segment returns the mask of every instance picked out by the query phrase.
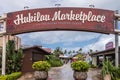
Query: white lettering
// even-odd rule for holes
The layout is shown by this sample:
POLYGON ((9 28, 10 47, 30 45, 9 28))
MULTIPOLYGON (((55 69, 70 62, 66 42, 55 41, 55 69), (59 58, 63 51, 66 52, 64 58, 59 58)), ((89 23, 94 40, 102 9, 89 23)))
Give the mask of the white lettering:
POLYGON ((14 24, 18 25, 26 23, 38 22, 47 21, 51 21, 49 20, 53 21, 57 21, 56 20, 60 21, 65 20, 72 21, 72 20, 76 21, 80 21, 81 23, 85 23, 86 21, 93 22, 93 21, 96 22, 101 22, 101 23, 105 22, 106 17, 104 16, 106 15, 98 15, 100 14, 96 15, 92 13, 94 12, 90 11, 86 12, 88 13, 81 11, 79 13, 75 13, 72 9, 70 12, 63 13, 59 10, 60 11, 55 11, 52 17, 50 14, 42 14, 39 12, 32 13, 28 12, 30 13, 23 15, 25 14, 20 14, 16 15, 16 19, 14 20, 14 24))

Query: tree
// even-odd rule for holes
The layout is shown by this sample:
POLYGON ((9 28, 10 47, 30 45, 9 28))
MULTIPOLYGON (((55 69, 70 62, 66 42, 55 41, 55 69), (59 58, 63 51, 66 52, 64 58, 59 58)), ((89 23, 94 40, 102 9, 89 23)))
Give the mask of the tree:
POLYGON ((9 74, 13 72, 16 72, 21 71, 22 64, 22 60, 21 62, 23 55, 23 53, 21 48, 17 51, 15 51, 15 44, 13 40, 9 40, 6 46, 6 65, 7 63, 6 68, 6 73, 9 74))
POLYGON ((69 51, 68 54, 70 55, 72 52, 73 51, 69 51))
POLYGON ((62 48, 58 47, 53 51, 53 54, 58 57, 60 56, 58 55, 63 55, 62 48))
POLYGON ((82 54, 78 54, 76 57, 79 59, 77 60, 83 60, 84 59, 82 54))
POLYGON ((91 54, 93 51, 92 49, 89 50, 91 54))
POLYGON ((82 48, 80 48, 79 51, 82 52, 82 48))
POLYGON ((75 50, 73 50, 73 53, 75 53, 75 50))
POLYGON ((64 51, 64 54, 68 53, 67 52, 66 48, 64 51))
POLYGON ((76 52, 81 53, 82 53, 82 48, 81 48, 76 52))

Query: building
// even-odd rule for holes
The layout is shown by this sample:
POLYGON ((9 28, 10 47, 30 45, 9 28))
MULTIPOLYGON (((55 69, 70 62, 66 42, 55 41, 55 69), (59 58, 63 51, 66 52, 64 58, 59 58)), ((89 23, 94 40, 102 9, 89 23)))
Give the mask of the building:
MULTIPOLYGON (((47 51, 48 49, 47 50, 45 49, 41 47, 43 46, 31 46, 33 47, 24 48, 23 50, 23 54, 22 67, 22 72, 24 73, 31 72, 35 71, 32 69, 32 66, 33 62, 37 61, 41 61, 45 60, 45 55, 50 55, 51 52, 49 51, 47 51)), ((49 50, 50 50, 51 49, 49 49, 49 50)))
MULTIPOLYGON (((9 40, 14 40, 15 42, 15 47, 17 51, 21 46, 21 39, 17 36, 6 35, 6 45, 9 40)), ((0 46, 2 49, 2 43, 3 45, 2 41, 3 43, 2 37, 0 37, 0 46)))
MULTIPOLYGON (((93 61, 92 62, 94 65, 98 65, 98 66, 102 65, 102 62, 103 60, 108 59, 113 62, 113 65, 115 65, 115 48, 111 48, 111 49, 103 50, 103 51, 95 52, 95 53, 93 53, 91 55, 92 56, 92 59, 93 61)), ((119 47, 119 55, 120 55, 120 47, 119 47)), ((119 64, 120 64, 120 60, 119 60, 119 64)), ((120 57, 120 56, 119 57, 120 57)))

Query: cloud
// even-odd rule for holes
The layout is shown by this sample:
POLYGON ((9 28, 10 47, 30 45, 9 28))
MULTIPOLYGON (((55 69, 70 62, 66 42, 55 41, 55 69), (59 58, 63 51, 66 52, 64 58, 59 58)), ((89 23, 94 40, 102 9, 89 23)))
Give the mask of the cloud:
POLYGON ((46 32, 42 32, 32 33, 19 35, 23 40, 24 42, 26 38, 28 40, 31 42, 33 42, 33 40, 36 40, 41 43, 46 44, 52 44, 60 42, 64 42, 65 44, 65 41, 68 45, 68 42, 72 43, 70 42, 80 41, 78 42, 87 41, 93 39, 99 35, 100 34, 94 33, 92 33, 88 32, 90 33, 84 32, 82 32, 78 31, 80 32, 76 31, 50 31, 46 32), (84 34, 84 38, 83 36, 84 34))
POLYGON ((105 46, 108 42, 112 42, 111 41, 115 44, 114 35, 110 34, 112 35, 102 35, 98 41, 94 43, 92 43, 88 45, 87 44, 84 48, 83 46, 83 51, 86 52, 87 52, 91 49, 94 51, 98 50, 99 51, 105 50, 105 46))
POLYGON ((75 47, 71 48, 67 47, 69 48, 63 48, 63 50, 72 51, 77 51, 81 48, 79 47, 75 47))

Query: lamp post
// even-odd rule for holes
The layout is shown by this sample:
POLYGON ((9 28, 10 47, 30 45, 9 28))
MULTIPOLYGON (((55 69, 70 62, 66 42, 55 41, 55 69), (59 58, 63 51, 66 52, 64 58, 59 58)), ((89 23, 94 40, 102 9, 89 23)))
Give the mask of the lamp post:
POLYGON ((56 8, 57 7, 61 6, 61 4, 55 4, 56 8))
POLYGON ((91 4, 92 5, 89 5, 90 8, 94 8, 95 6, 91 4))
POLYGON ((29 9, 29 7, 28 6, 24 6, 24 9, 29 9))

